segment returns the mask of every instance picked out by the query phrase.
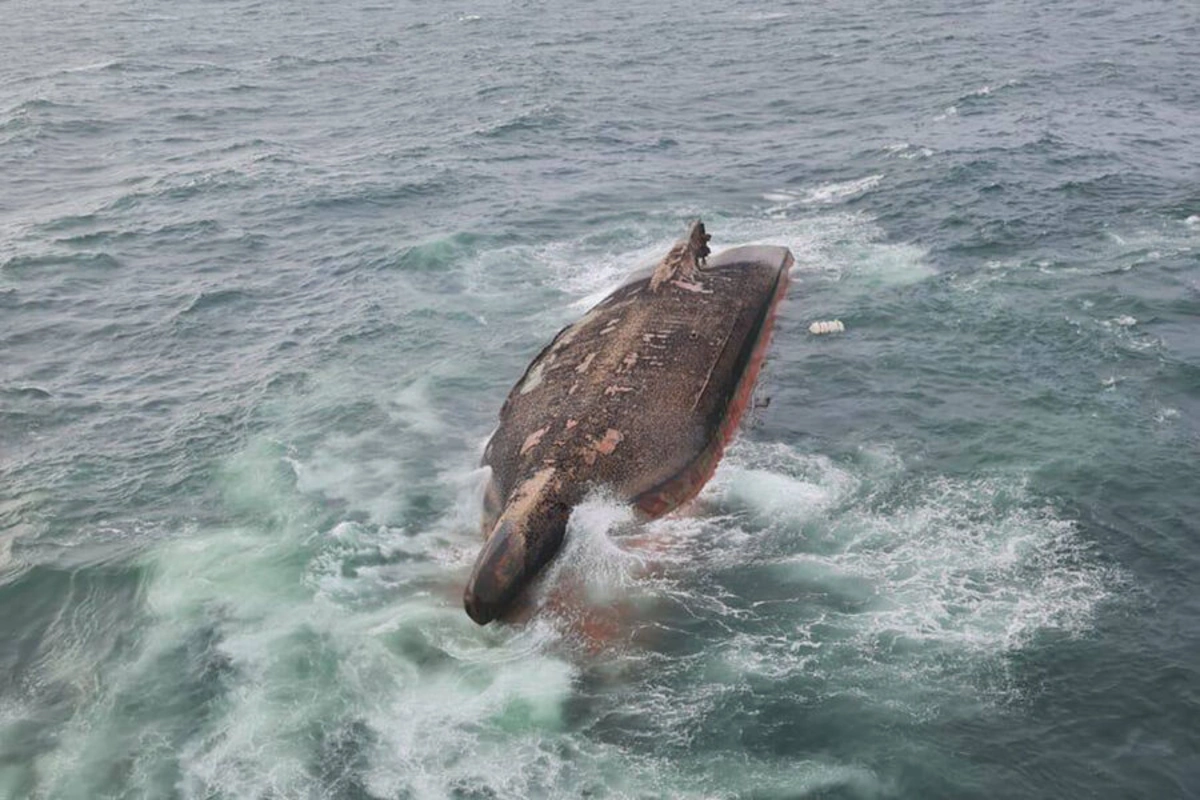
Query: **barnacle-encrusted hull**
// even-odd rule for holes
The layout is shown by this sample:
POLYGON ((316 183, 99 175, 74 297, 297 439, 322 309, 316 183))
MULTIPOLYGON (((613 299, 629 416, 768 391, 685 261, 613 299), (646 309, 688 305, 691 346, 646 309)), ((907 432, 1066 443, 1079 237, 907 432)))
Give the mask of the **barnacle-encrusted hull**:
POLYGON ((712 474, 747 405, 764 356, 777 306, 786 292, 792 256, 785 247, 750 246, 731 249, 716 256, 690 280, 676 280, 650 290, 651 269, 637 273, 577 322, 563 329, 531 363, 506 400, 482 461, 493 471, 485 497, 483 527, 489 537, 465 592, 468 613, 481 625, 502 614, 560 548, 570 510, 594 487, 604 486, 651 518, 668 512, 695 495, 712 474))

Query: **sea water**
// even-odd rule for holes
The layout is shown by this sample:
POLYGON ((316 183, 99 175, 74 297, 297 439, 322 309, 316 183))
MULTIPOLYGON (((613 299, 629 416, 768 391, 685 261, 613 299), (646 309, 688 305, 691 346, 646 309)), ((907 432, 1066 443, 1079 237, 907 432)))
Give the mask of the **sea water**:
POLYGON ((347 2, 3 0, 0 24, 0 798, 1156 798, 1200 796, 1200 322, 1200 12, 1189 3, 1136 2, 546 3, 522 0, 347 2), (700 217, 718 249, 753 242, 787 245, 797 259, 754 411, 713 480, 687 512, 641 526, 601 492, 573 515, 566 549, 549 576, 574 596, 519 625, 474 626, 461 609, 461 590, 479 545, 480 452, 506 393, 538 348, 634 269, 658 257, 700 217), (812 322, 838 319, 845 332, 813 336, 812 322))

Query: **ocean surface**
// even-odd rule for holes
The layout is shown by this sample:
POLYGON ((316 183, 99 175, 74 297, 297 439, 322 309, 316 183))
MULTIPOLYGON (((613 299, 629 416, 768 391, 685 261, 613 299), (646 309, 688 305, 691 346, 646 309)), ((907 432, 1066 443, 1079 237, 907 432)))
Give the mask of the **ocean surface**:
POLYGON ((0 798, 413 798, 1197 798, 1200 787, 1200 5, 1158 1, 560 2, 0 0, 0 798), (656 259, 701 216, 717 249, 756 241, 790 246, 797 260, 754 412, 714 478, 689 512, 641 526, 602 494, 577 511, 551 581, 577 595, 520 625, 475 626, 461 609, 461 589, 478 548, 479 455, 508 390, 539 347, 635 268, 656 259), (813 337, 809 324, 835 318, 846 333, 813 337))

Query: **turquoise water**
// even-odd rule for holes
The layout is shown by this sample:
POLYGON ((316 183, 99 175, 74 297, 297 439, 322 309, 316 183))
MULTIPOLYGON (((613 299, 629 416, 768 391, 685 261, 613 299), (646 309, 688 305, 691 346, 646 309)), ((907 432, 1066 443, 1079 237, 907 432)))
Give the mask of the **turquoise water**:
POLYGON ((313 3, 0 0, 0 712, 0 798, 1023 798, 1200 797, 1200 500, 1195 477, 1200 438, 1200 11, 1184 3, 647 3, 313 3), (640 527, 601 495, 576 512, 554 577, 608 621, 602 641, 586 635, 569 603, 519 626, 475 627, 461 610, 460 591, 478 547, 479 454, 507 391, 540 346, 635 267, 659 255, 701 215, 717 249, 755 241, 787 245, 798 258, 753 417, 692 511, 640 527), (838 318, 844 335, 809 336, 811 321, 838 318))

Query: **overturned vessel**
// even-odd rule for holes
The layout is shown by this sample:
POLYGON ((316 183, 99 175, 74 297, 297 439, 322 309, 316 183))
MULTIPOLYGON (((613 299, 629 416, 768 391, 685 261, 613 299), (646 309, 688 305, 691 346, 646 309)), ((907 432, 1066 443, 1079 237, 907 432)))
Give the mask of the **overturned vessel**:
POLYGON ((746 408, 768 344, 777 308, 786 292, 793 255, 783 246, 734 247, 708 259, 708 235, 698 221, 686 241, 676 244, 659 264, 635 273, 577 322, 562 329, 531 363, 502 406, 499 425, 485 449, 483 463, 492 469, 484 499, 483 529, 487 538, 463 595, 467 614, 480 625, 506 615, 562 547, 570 512, 593 488, 605 486, 648 518, 660 517, 695 496, 711 477, 746 408))

